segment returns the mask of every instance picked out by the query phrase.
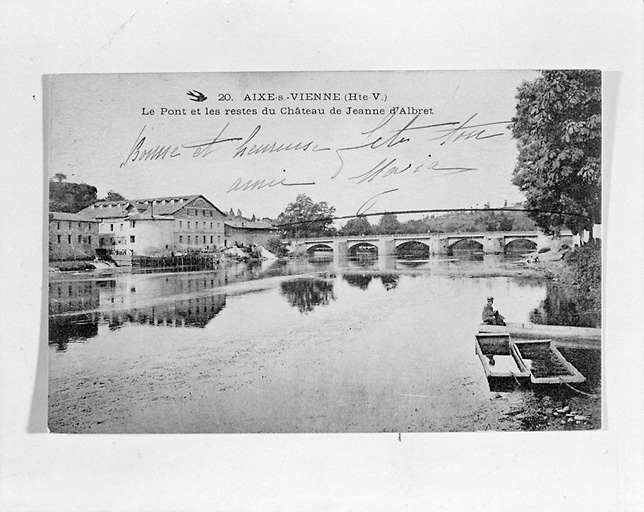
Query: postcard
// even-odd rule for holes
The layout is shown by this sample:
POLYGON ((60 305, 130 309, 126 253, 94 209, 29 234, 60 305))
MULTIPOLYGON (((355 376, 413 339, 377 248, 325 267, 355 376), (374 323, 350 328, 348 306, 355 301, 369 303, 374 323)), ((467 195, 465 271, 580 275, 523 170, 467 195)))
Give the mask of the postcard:
POLYGON ((601 270, 602 266, 601 71, 567 70, 289 72, 49 75, 45 77, 47 170, 49 179, 48 267, 48 425, 52 433, 341 433, 595 430, 602 428, 601 270))

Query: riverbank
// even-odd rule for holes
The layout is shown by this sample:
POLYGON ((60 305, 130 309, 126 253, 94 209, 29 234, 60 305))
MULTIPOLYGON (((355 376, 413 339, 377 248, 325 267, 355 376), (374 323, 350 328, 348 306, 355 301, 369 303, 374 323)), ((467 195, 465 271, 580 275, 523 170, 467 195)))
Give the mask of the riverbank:
MULTIPOLYGON (((601 378, 593 382, 572 386, 563 385, 539 388, 527 392, 525 399, 514 405, 503 392, 495 394, 491 401, 499 412, 489 426, 489 430, 588 430, 601 429, 602 417, 601 378)), ((527 262, 517 265, 516 271, 507 273, 511 275, 546 279, 560 290, 565 290, 557 298, 558 305, 556 309, 560 309, 566 299, 574 299, 582 310, 580 316, 583 324, 584 317, 598 319, 597 327, 601 326, 601 244, 582 246, 572 251, 547 254, 538 262, 527 262)), ((552 298, 547 298, 545 303, 553 302, 552 298)), ((596 364, 601 365, 601 354, 596 364)), ((478 276, 487 278, 490 273, 478 276)), ((597 372, 601 375, 601 370, 597 368, 597 372)), ((578 368, 584 373, 586 369, 578 368)))

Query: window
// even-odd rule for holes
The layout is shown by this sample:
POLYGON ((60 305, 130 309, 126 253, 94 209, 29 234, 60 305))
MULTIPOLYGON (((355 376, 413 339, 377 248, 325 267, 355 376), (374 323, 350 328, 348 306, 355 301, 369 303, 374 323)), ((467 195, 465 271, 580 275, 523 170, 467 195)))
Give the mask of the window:
POLYGON ((78 235, 78 243, 81 244, 82 242, 82 236, 80 235, 78 235))
POLYGON ((187 240, 188 244, 191 244, 191 237, 192 236, 188 235, 187 240))
POLYGON ((72 224, 71 220, 68 224, 69 229, 71 230, 72 228, 72 224))
POLYGON ((131 227, 134 228, 135 228, 136 224, 136 221, 132 220, 134 221, 131 221, 131 227))
POLYGON ((182 226, 182 221, 179 221, 179 227, 181 230, 182 226))
POLYGON ((191 227, 191 223, 189 220, 187 223, 187 228, 190 229, 191 227))
POLYGON ((71 244, 72 242, 72 236, 70 235, 68 235, 68 244, 71 244))
POLYGON ((61 241, 61 236, 59 233, 57 236, 57 243, 59 243, 60 245, 61 241))
POLYGON ((209 212, 209 216, 212 217, 213 215, 213 213, 211 209, 209 212))
POLYGON ((80 222, 79 221, 78 226, 79 230, 82 229, 82 223, 80 222))
POLYGON ((134 235, 130 235, 130 243, 135 243, 135 237, 134 235))
POLYGON ((205 231, 206 227, 206 223, 204 220, 203 224, 203 228, 205 231))
POLYGON ((206 216, 206 211, 204 210, 202 210, 202 215, 205 216, 206 216))
POLYGON ((122 232, 123 228, 123 223, 121 223, 120 225, 120 229, 122 232))
POLYGON ((210 227, 211 231, 213 228, 213 224, 214 223, 210 222, 210 227))
POLYGON ((92 237, 90 236, 88 236, 88 244, 91 244, 92 242, 92 237))
POLYGON ((110 231, 112 231, 113 233, 114 229, 114 225, 112 224, 110 224, 110 231))
POLYGON ((203 238, 203 242, 205 245, 206 241, 206 237, 204 234, 203 238))
POLYGON ((213 235, 211 235, 210 238, 210 243, 213 243, 214 239, 213 235))
POLYGON ((183 243, 183 238, 180 234, 179 237, 179 243, 183 243))
POLYGON ((57 222, 57 229, 60 229, 60 222, 57 222))

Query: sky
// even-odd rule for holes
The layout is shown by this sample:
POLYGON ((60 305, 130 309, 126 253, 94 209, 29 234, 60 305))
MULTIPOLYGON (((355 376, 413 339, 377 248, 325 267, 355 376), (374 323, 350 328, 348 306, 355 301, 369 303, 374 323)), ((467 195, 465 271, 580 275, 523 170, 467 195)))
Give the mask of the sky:
MULTIPOLYGON (((378 72, 340 72, 117 74, 50 75, 46 78, 48 175, 65 174, 68 181, 88 183, 97 187, 100 198, 113 189, 129 199, 202 194, 223 211, 240 210, 245 216, 275 217, 301 193, 335 207, 338 216, 389 211, 482 207, 487 203, 496 208, 525 199, 511 181, 518 150, 507 126, 515 112, 517 86, 539 75, 534 71, 378 72), (326 94, 328 99, 318 101, 311 93, 326 94)), ((404 221, 418 216, 398 216, 404 221)))

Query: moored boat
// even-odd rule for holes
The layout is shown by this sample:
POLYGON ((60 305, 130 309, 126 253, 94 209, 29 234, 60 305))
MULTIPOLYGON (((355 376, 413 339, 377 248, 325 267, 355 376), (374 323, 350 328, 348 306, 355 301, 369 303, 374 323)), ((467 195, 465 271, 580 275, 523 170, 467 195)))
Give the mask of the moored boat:
POLYGON ((489 383, 500 383, 504 380, 515 384, 515 380, 524 380, 530 377, 530 372, 520 358, 516 356, 511 347, 511 342, 509 334, 501 333, 480 333, 476 335, 475 350, 482 364, 489 383))
POLYGON ((579 383, 587 379, 559 352, 550 339, 544 340, 511 340, 509 333, 477 333, 476 338, 475 350, 480 360, 491 388, 496 385, 507 383, 525 383, 530 382, 535 385, 546 384, 579 383))
POLYGON ((558 351, 551 340, 516 340, 511 343, 511 348, 514 353, 524 364, 530 372, 530 379, 533 384, 549 384, 572 383, 580 383, 586 380, 584 376, 558 351))

